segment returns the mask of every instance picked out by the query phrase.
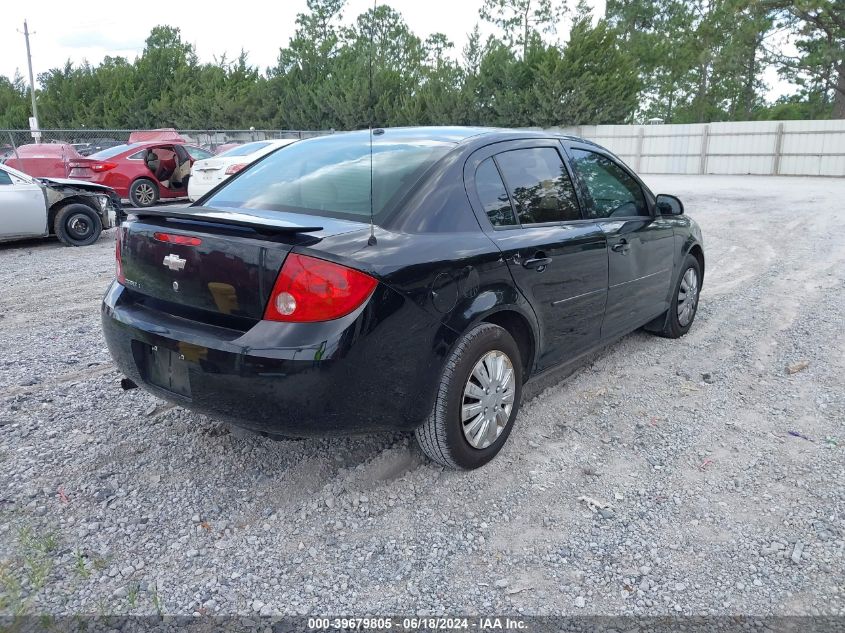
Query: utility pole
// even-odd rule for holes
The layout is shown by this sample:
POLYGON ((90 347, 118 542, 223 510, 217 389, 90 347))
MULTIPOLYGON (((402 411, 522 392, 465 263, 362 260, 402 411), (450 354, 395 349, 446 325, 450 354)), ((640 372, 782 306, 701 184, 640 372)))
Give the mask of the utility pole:
MULTIPOLYGON (((35 130, 39 130, 38 120, 38 116, 33 72, 30 47, 28 26, 26 20, 24 22, 24 33, 26 45, 28 68, 31 93, 32 107, 33 118, 35 119, 35 130)), ((37 143, 40 139, 36 138, 37 143)))

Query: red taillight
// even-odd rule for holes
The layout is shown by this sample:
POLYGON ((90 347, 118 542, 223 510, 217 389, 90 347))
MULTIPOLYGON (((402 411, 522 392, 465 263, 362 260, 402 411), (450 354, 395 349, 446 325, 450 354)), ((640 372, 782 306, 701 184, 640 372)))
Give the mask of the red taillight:
POLYGON ((122 240, 125 232, 124 227, 119 227, 116 232, 115 245, 115 266, 116 278, 119 283, 125 285, 125 276, 122 267, 122 256, 121 252, 122 246, 122 240))
POLYGON ((197 246, 201 245, 202 241, 200 238, 184 235, 161 233, 162 232, 154 232, 154 239, 163 242, 174 244, 193 246, 197 246))
POLYGON ((377 283, 375 279, 359 271, 327 261, 299 254, 290 254, 286 259, 276 281, 265 311, 264 320, 295 322, 311 322, 332 320, 347 315, 363 304, 372 293, 377 283))
POLYGON ((106 162, 97 162, 86 165, 87 164, 79 164, 78 167, 89 167, 93 172, 98 173, 104 172, 115 168, 118 166, 116 163, 106 162))
POLYGON ((235 164, 228 167, 225 172, 226 175, 232 175, 237 173, 243 169, 248 165, 246 164, 235 164))

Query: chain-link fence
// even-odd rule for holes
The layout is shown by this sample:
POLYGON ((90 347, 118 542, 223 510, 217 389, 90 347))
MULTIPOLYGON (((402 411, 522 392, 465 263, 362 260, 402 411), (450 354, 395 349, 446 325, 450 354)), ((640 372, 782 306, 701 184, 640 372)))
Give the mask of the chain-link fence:
MULTIPOLYGON (((54 129, 37 131, 14 129, 0 129, 0 161, 15 157, 17 151, 20 147, 37 143, 48 147, 38 148, 45 153, 53 152, 70 159, 77 155, 89 156, 105 149, 127 143, 140 136, 149 140, 157 140, 154 136, 166 141, 180 139, 187 143, 197 145, 216 154, 232 145, 261 140, 292 138, 301 139, 333 133, 333 130, 324 131, 304 130, 178 130, 171 129, 153 130, 83 129, 54 129)), ((27 148, 21 154, 33 152, 33 148, 27 148)))

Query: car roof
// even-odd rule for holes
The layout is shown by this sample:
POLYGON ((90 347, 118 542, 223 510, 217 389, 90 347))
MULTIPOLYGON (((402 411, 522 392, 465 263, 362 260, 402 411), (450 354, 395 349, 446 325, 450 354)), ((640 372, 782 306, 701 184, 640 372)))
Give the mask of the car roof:
MULTIPOLYGON (((489 128, 471 127, 422 126, 414 127, 374 128, 374 140, 378 141, 391 140, 398 140, 410 142, 427 140, 444 143, 458 143, 466 139, 489 131, 489 128)), ((352 140, 367 139, 369 135, 369 130, 366 129, 348 132, 341 132, 309 138, 304 140, 313 141, 342 138, 352 140)))
POLYGON ((72 152, 76 151, 71 143, 44 143, 34 144, 26 144, 17 146, 16 151, 28 157, 36 158, 37 157, 57 157, 68 151, 72 152))
MULTIPOLYGON (((530 138, 556 138, 595 144, 575 136, 534 129, 519 129, 472 126, 419 126, 415 127, 375 128, 379 131, 373 140, 379 141, 390 140, 411 142, 428 141, 459 144, 471 141, 483 144, 494 142, 530 138)), ((322 139, 343 137, 352 140, 358 138, 367 140, 370 130, 358 130, 350 132, 342 132, 306 139, 310 141, 322 139)))

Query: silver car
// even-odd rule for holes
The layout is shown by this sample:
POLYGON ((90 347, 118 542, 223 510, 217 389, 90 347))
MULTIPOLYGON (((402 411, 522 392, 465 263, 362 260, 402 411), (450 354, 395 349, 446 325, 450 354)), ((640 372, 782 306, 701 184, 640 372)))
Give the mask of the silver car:
POLYGON ((21 239, 54 235, 64 244, 70 246, 85 246, 96 241, 103 230, 118 225, 122 211, 120 200, 115 191, 106 186, 77 180, 54 178, 35 178, 0 163, 0 242, 21 239))

